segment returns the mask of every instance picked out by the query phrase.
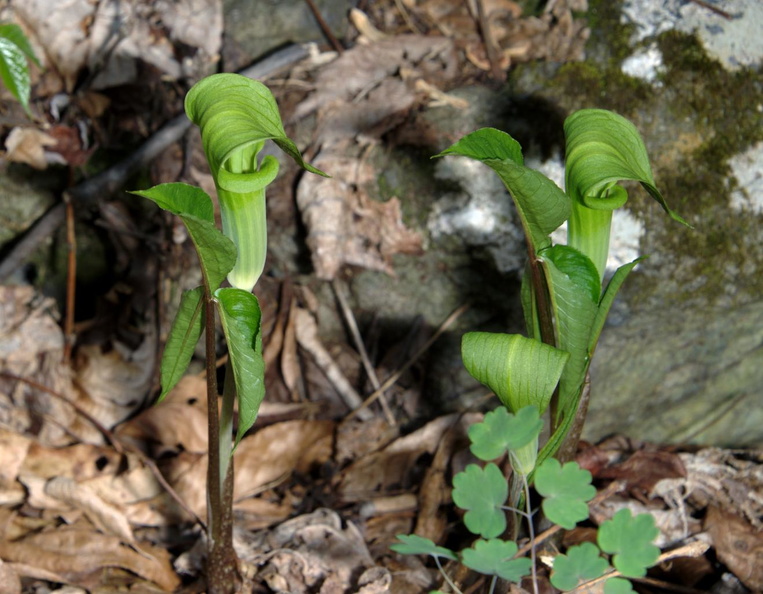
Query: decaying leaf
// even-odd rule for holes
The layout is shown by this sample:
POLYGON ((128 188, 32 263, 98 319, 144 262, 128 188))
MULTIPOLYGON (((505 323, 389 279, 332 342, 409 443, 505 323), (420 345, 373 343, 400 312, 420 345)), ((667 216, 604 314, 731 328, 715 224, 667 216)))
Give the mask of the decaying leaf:
POLYGON ((181 582, 170 565, 168 553, 162 549, 141 544, 141 553, 123 545, 118 537, 101 534, 95 531, 74 526, 51 531, 31 534, 23 539, 10 542, 0 540, 0 558, 10 562, 27 564, 63 576, 65 580, 75 584, 89 575, 109 567, 119 567, 130 571, 157 584, 166 591, 173 591, 181 582))
POLYGON ((43 170, 47 168, 49 160, 46 154, 46 147, 51 147, 57 144, 58 140, 49 134, 35 128, 25 128, 17 127, 12 129, 5 141, 6 157, 8 161, 26 164, 36 169, 43 170))
POLYGON ((328 280, 335 278, 342 266, 348 264, 392 274, 391 257, 398 253, 416 254, 421 252, 422 240, 419 234, 406 228, 402 221, 399 201, 395 197, 385 203, 377 202, 369 198, 362 187, 374 177, 371 167, 357 159, 321 153, 314 161, 316 167, 324 167, 332 173, 333 178, 319 178, 315 176, 305 176, 299 185, 297 199, 306 225, 309 229, 307 243, 311 250, 313 262, 317 277, 328 280))
POLYGON ((736 576, 749 589, 754 592, 763 591, 763 537, 760 529, 756 529, 750 522, 732 512, 721 509, 715 506, 710 506, 705 519, 705 526, 711 536, 717 556, 736 576))
POLYGON ((67 92, 73 89, 79 73, 86 67, 96 76, 89 88, 102 89, 133 82, 138 78, 137 60, 145 61, 174 79, 193 73, 186 70, 190 66, 177 58, 175 43, 184 44, 199 49, 191 67, 203 70, 220 52, 222 37, 222 0, 189 0, 146 2, 142 0, 106 0, 98 3, 85 0, 71 0, 67 2, 51 2, 47 0, 11 0, 10 4, 32 31, 36 41, 45 48, 43 54, 63 79, 67 92), (153 23, 161 23, 161 29, 153 23))

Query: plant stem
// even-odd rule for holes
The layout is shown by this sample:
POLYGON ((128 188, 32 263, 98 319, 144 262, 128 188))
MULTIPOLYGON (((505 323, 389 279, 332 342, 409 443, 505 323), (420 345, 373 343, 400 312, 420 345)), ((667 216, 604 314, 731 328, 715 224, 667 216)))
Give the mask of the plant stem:
POLYGON ((206 369, 208 412, 208 449, 207 494, 208 553, 207 558, 207 591, 211 594, 232 594, 236 591, 239 581, 237 557, 233 548, 232 537, 233 464, 229 465, 223 482, 221 478, 220 418, 218 412, 218 400, 215 333, 216 304, 213 296, 206 292, 205 297, 205 327, 206 369))
POLYGON ((434 556, 434 559, 439 571, 449 586, 453 589, 456 594, 463 594, 462 592, 450 578, 444 570, 438 556, 434 556))
POLYGON ((604 277, 609 250, 612 215, 612 210, 595 210, 587 207, 573 200, 571 216, 568 222, 568 245, 577 249, 589 257, 596 267, 601 281, 604 277))
POLYGON ((528 528, 528 534, 531 545, 530 551, 531 557, 531 566, 533 590, 534 594, 539 594, 537 575, 536 562, 535 531, 532 516, 532 511, 530 497, 529 484, 525 475, 521 476, 524 488, 528 528))

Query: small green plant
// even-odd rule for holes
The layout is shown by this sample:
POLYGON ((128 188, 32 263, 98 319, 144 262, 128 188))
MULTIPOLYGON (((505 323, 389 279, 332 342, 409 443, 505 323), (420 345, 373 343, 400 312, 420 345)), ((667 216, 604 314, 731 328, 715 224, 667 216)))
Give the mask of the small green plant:
MULTIPOLYGON (((457 553, 417 535, 398 535, 399 542, 390 547, 400 554, 432 555, 445 580, 455 592, 461 592, 442 568, 441 559, 460 562, 475 571, 492 577, 490 589, 491 594, 499 578, 516 583, 531 575, 534 591, 538 591, 535 560, 538 542, 534 533, 533 512, 530 506, 528 473, 518 472, 524 494, 525 510, 521 511, 506 505, 509 493, 507 481, 493 460, 507 454, 514 462, 518 453, 537 442, 542 425, 536 406, 522 407, 515 416, 502 407, 487 414, 482 422, 470 427, 471 452, 478 458, 489 463, 482 467, 472 463, 453 478, 453 501, 464 512, 464 522, 468 530, 477 537, 472 546, 457 553), (525 519, 530 543, 530 557, 519 556, 516 542, 499 538, 507 529, 506 512, 518 514, 525 519)), ((599 527, 596 544, 588 542, 572 547, 554 559, 550 582, 558 589, 567 591, 583 587, 590 582, 607 577, 604 587, 605 594, 623 594, 633 591, 627 578, 644 577, 647 569, 657 561, 660 551, 653 543, 658 533, 651 515, 643 514, 633 517, 628 509, 622 509, 599 527), (613 568, 601 552, 612 555, 613 568)), ((571 529, 588 518, 588 502, 595 496, 596 490, 591 484, 591 474, 572 461, 562 465, 555 458, 548 458, 534 469, 534 489, 543 497, 542 510, 547 519, 565 529, 571 529)))
POLYGON ((687 224, 666 203, 655 184, 644 144, 634 125, 614 112, 589 108, 575 113, 565 120, 566 151, 565 192, 540 173, 524 166, 521 147, 509 134, 493 129, 481 129, 463 138, 439 155, 461 155, 484 162, 499 175, 513 198, 526 236, 529 257, 520 292, 528 336, 479 333, 466 333, 462 343, 462 358, 469 373, 492 389, 510 411, 515 412, 528 403, 536 406, 541 413, 550 409, 551 436, 539 453, 539 462, 565 447, 559 456, 565 460, 572 458, 587 410, 588 370, 607 315, 622 284, 639 260, 624 265, 605 283, 605 272, 613 211, 626 203, 628 196, 621 180, 637 180, 674 220, 687 224), (568 221, 568 245, 553 245, 549 235, 564 222, 568 221))
POLYGON ((14 24, 0 24, 0 78, 11 93, 20 103, 26 112, 31 115, 29 108, 29 102, 31 87, 28 59, 33 61, 38 67, 42 67, 27 38, 19 26, 14 24))
POLYGON ((200 129, 204 149, 218 193, 223 229, 221 233, 215 226, 213 201, 202 189, 182 183, 167 183, 134 193, 181 217, 196 248, 203 277, 203 285, 183 295, 164 350, 161 366, 161 401, 184 375, 202 332, 206 333, 206 356, 209 438, 207 486, 208 518, 208 552, 207 569, 208 591, 215 594, 234 592, 238 583, 237 561, 232 544, 233 450, 255 422, 265 389, 259 302, 251 292, 263 270, 267 249, 265 190, 278 174, 278 160, 272 156, 259 157, 266 140, 271 140, 306 170, 321 175, 326 175, 305 162, 295 144, 286 136, 275 100, 267 87, 256 81, 234 74, 218 74, 203 79, 190 90, 185 99, 186 114, 200 129), (222 406, 218 416, 218 390, 216 378, 215 320, 218 313, 229 352, 224 384, 222 406), (234 404, 238 402, 238 420, 234 439, 234 404), (232 287, 220 288, 226 277, 232 287))
MULTIPOLYGON (((531 482, 543 499, 542 510, 549 520, 567 530, 588 516, 587 501, 595 495, 588 473, 571 462, 586 415, 589 389, 588 370, 606 318, 621 286, 640 258, 621 267, 605 283, 605 272, 613 211, 625 204, 629 196, 621 181, 638 181, 674 220, 689 225, 668 207, 655 183, 643 141, 635 127, 621 116, 607 110, 589 109, 576 112, 565 120, 566 151, 565 192, 539 172, 525 167, 521 147, 509 134, 487 127, 466 136, 440 154, 464 156, 485 163, 499 175, 513 199, 526 237, 529 257, 520 292, 528 336, 480 332, 465 333, 462 342, 462 358, 467 371, 495 393, 505 407, 492 412, 469 432, 475 457, 488 461, 507 453, 513 470, 508 485, 496 464, 471 465, 454 478, 453 503, 465 510, 464 521, 468 530, 482 538, 460 555, 461 562, 478 572, 514 581, 531 570, 536 593, 534 524, 531 509, 519 511, 523 501, 529 507, 531 482), (509 510, 527 519, 531 559, 514 559, 516 544, 497 540, 508 525, 503 513, 509 510), (540 416, 549 410, 550 438, 539 448, 540 416), (568 245, 553 245, 550 234, 568 221, 568 245)), ((641 577, 660 552, 651 542, 657 533, 650 515, 633 518, 624 510, 599 528, 598 549, 591 543, 575 547, 555 560, 551 583, 566 591, 609 571, 598 550, 613 554, 613 563, 623 577, 641 577)), ((402 544, 392 545, 397 552, 433 555, 439 567, 439 558, 457 560, 456 554, 417 537, 401 536, 402 544)), ((617 577, 607 580, 605 593, 631 592, 629 581, 617 577)))

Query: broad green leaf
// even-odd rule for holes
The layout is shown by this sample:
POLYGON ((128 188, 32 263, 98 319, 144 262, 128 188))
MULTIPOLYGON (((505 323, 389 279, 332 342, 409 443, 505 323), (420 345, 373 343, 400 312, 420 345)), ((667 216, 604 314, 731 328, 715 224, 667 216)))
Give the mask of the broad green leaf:
POLYGON ((648 256, 643 256, 633 261, 618 268, 610 280, 602 296, 592 325, 588 348, 589 358, 592 357, 609 313, 619 290, 627 277, 636 265, 648 256))
POLYGON ((514 542, 496 539, 486 540, 479 539, 473 544, 472 548, 464 549, 461 553, 463 564, 473 570, 486 575, 494 575, 511 582, 518 583, 531 572, 531 560, 525 557, 513 559, 519 549, 514 542))
POLYGON ((498 467, 491 462, 484 469, 474 464, 468 465, 466 469, 455 476, 453 480, 454 488, 452 494, 454 503, 460 508, 466 511, 464 522, 467 528, 474 534, 487 538, 493 538, 501 534, 506 529, 506 518, 502 507, 508 496, 508 483, 498 467))
POLYGON ((27 113, 29 113, 29 101, 31 86, 28 63, 25 55, 22 49, 10 39, 6 37, 0 36, 0 79, 6 87, 19 102, 27 113))
POLYGON ((216 290, 215 296, 219 304, 220 317, 228 346, 235 382, 239 415, 235 445, 237 445, 256 420, 257 414, 265 393, 265 386, 264 382, 265 366, 262 354, 261 315, 259 304, 256 297, 251 293, 237 288, 225 288, 216 290))
POLYGON ((632 517, 630 510, 625 508, 619 511, 609 520, 601 524, 598 531, 597 541, 602 551, 614 555, 613 564, 622 575, 628 577, 638 578, 646 576, 646 569, 655 564, 660 554, 660 549, 652 543, 660 533, 655 525, 654 518, 649 514, 642 514, 632 517))
POLYGON ((550 245, 549 234, 567 220, 570 214, 570 201, 566 194, 552 181, 542 174, 524 166, 520 146, 512 137, 504 132, 491 128, 483 128, 466 136, 435 157, 454 155, 464 156, 483 162, 497 173, 509 191, 516 205, 525 232, 536 252, 550 245))
POLYGON ((213 209, 210 197, 202 190, 196 187, 180 183, 170 183, 155 186, 147 190, 130 192, 149 199, 162 208, 178 215, 186 226, 197 251, 208 292, 212 293, 218 288, 236 262, 236 248, 232 241, 226 237, 214 226, 213 209))
POLYGON ((588 507, 586 503, 596 495, 596 490, 591 484, 591 473, 583 469, 575 462, 569 462, 562 466, 555 458, 548 458, 541 463, 536 470, 534 477, 534 484, 536 489, 544 498, 542 505, 543 511, 549 520, 568 530, 574 528, 577 523, 587 518, 589 514, 588 507))
POLYGON ((204 322, 205 316, 203 299, 204 293, 204 287, 197 288, 183 293, 178 311, 171 327, 163 353, 161 365, 161 380, 162 390, 157 402, 161 402, 182 377, 191 361, 196 345, 204 329, 204 322))
POLYGON ((600 289, 598 272, 588 257, 571 247, 563 245, 556 245, 538 254, 546 274, 551 300, 551 305, 557 333, 556 342, 559 349, 569 353, 569 358, 560 379, 559 403, 556 422, 568 415, 575 414, 582 387, 590 361, 589 350, 591 328, 598 309, 600 289))
POLYGON ((35 54, 33 49, 28 39, 21 28, 15 24, 2 24, 0 27, 0 38, 4 38, 15 44, 25 55, 29 59, 35 63, 38 67, 42 68, 42 65, 35 54))
POLYGON ((500 407, 486 414, 482 422, 474 424, 469 428, 468 433, 471 443, 471 452, 478 458, 486 461, 495 459, 510 450, 516 450, 537 440, 543 425, 536 407, 528 406, 519 410, 515 416, 509 413, 505 407, 500 407))
POLYGON ((390 548, 394 551, 401 554, 416 555, 429 555, 433 557, 439 557, 454 560, 458 559, 454 552, 444 547, 438 546, 431 540, 414 534, 408 535, 399 534, 395 537, 402 542, 390 544, 390 548))
POLYGON ((262 189, 262 176, 257 174, 256 154, 265 140, 272 140, 304 169, 320 175, 324 173, 305 162, 296 146, 285 133, 275 99, 269 89, 261 83, 237 74, 223 73, 206 77, 194 85, 185 97, 185 110, 192 122, 200 127, 203 145, 214 178, 220 186, 235 192, 262 189), (258 149, 247 153, 256 161, 244 166, 238 161, 236 153, 256 145, 258 149))
POLYGON ((593 543, 585 542, 580 545, 574 546, 568 550, 566 555, 559 555, 554 559, 552 572, 550 580, 552 585, 561 590, 572 590, 582 583, 601 577, 609 567, 609 563, 600 555, 600 551, 593 543))
POLYGON ((537 407, 541 413, 546 409, 570 354, 535 340, 518 335, 499 334, 480 332, 471 332, 464 335, 462 342, 462 357, 464 365, 471 375, 494 391, 501 401, 510 411, 515 413, 526 406, 531 405, 537 407))
POLYGON ((617 577, 614 577, 607 580, 604 584, 604 594, 631 594, 635 593, 630 582, 626 579, 617 577))
POLYGON ((566 188, 571 198, 593 209, 613 210, 623 205, 628 195, 616 184, 622 180, 637 180, 672 218, 681 223, 688 224, 670 209, 656 187, 646 149, 639 132, 631 122, 614 112, 598 109, 584 109, 574 113, 567 118, 564 124, 566 140, 566 188))

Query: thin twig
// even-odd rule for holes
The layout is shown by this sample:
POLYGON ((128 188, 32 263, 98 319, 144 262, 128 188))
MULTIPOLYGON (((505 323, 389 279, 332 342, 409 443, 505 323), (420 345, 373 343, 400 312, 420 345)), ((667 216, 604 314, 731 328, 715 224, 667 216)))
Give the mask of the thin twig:
POLYGON ((26 384, 35 389, 46 393, 70 405, 76 412, 96 428, 105 438, 115 451, 121 455, 128 453, 135 455, 141 462, 147 466, 157 481, 177 504, 206 532, 206 525, 184 501, 164 477, 154 461, 139 449, 129 444, 124 443, 110 430, 84 409, 66 396, 33 380, 5 372, 0 372, 0 377, 13 381, 18 381, 26 384))
POLYGON ((696 4, 711 11, 728 20, 733 20, 733 16, 729 13, 703 0, 689 0, 696 4))
MULTIPOLYGON (((92 206, 98 200, 114 194, 122 188, 130 176, 153 161, 164 150, 182 137, 191 125, 185 114, 180 114, 168 122, 130 156, 103 172, 70 189, 67 194, 77 207, 84 206, 92 206)), ((40 217, 0 263, 0 284, 25 263, 37 246, 59 228, 65 218, 65 206, 63 202, 55 205, 40 217)), ((300 45, 292 45, 239 72, 244 76, 262 80, 278 73, 308 56, 308 50, 300 45)))
POLYGON ((72 350, 75 339, 74 331, 75 315, 76 284, 77 264, 77 243, 76 239, 74 210, 71 201, 65 198, 65 207, 68 251, 67 266, 66 305, 64 328, 64 341, 63 364, 67 367, 70 362, 72 350))
POLYGON ((449 315, 429 340, 423 345, 421 349, 414 354, 399 370, 392 375, 358 407, 348 414, 346 420, 354 417, 360 411, 366 408, 382 395, 381 394, 395 384, 404 373, 421 358, 449 327, 468 309, 469 305, 462 305, 449 315))
POLYGON ((503 83, 506 79, 506 73, 501 69, 498 54, 498 47, 493 37, 484 8, 483 0, 476 0, 478 23, 487 57, 491 67, 491 73, 494 79, 503 83))
POLYGON ((335 36, 326 22, 323 18, 318 8, 315 4, 313 0, 305 0, 323 33, 331 45, 338 54, 342 54, 344 52, 344 48, 335 36))
MULTIPOLYGON (((381 385, 369 357, 362 338, 354 315, 348 303, 342 287, 337 279, 331 283, 354 341, 366 373, 374 389, 379 390, 381 385)), ((386 395, 383 390, 378 398, 388 423, 392 426, 396 426, 396 421, 387 401, 386 395)))
POLYGON ((416 24, 408 13, 404 4, 403 5, 403 0, 395 0, 395 4, 403 19, 407 26, 415 33, 420 35, 424 33, 416 24))

